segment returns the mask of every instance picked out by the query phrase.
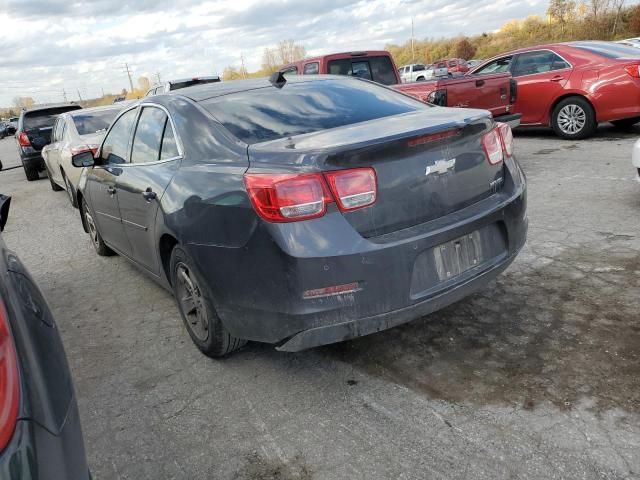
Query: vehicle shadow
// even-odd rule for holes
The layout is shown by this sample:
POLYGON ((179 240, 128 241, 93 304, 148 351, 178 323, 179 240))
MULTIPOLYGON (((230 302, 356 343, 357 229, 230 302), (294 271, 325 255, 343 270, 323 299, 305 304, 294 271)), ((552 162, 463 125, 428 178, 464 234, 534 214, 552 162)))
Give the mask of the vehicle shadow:
POLYGON ((519 405, 527 410, 545 402, 550 402, 562 409, 569 409, 582 397, 591 398, 597 411, 619 407, 629 412, 640 412, 640 324, 638 320, 638 296, 632 293, 640 288, 640 254, 632 237, 602 233, 602 240, 575 248, 556 246, 554 252, 536 252, 536 248, 497 280, 478 293, 441 311, 402 326, 370 336, 301 353, 347 363, 363 373, 405 386, 429 397, 455 403, 519 405))

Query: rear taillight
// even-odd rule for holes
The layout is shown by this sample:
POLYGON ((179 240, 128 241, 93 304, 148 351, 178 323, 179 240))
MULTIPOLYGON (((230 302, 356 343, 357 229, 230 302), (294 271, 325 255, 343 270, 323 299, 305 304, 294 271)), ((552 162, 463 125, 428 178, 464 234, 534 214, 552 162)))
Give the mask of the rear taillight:
POLYGON ((99 146, 100 145, 89 144, 91 145, 85 145, 77 147, 72 147, 71 152, 72 156, 82 153, 87 152, 91 152, 95 155, 99 146))
POLYGON ((375 171, 371 168, 352 169, 310 174, 245 174, 244 179, 248 194, 254 208, 260 217, 271 222, 291 222, 321 217, 326 213, 327 204, 335 201, 341 211, 349 211, 368 206, 376 201, 377 191, 375 171))
POLYGON ((494 128, 487 133, 482 136, 482 145, 488 160, 491 165, 496 165, 503 161, 503 148, 499 133, 497 128, 494 128))
POLYGON ((497 129, 499 133, 505 155, 509 157, 513 156, 514 148, 514 144, 512 131, 509 125, 505 123, 497 123, 497 129))
POLYGON ((16 353, 11 334, 9 328, 7 314, 1 300, 0 302, 0 451, 4 449, 11 439, 15 429, 19 408, 19 378, 16 353))
POLYGON ((640 78, 640 65, 636 64, 629 64, 631 65, 626 65, 624 68, 627 73, 632 77, 636 78, 640 78))
POLYGON ((30 140, 25 132, 21 132, 18 136, 18 141, 19 145, 23 147, 27 147, 31 146, 30 140))
POLYGON ((358 168, 354 169, 331 171, 324 174, 330 189, 341 211, 348 211, 368 206, 372 204, 376 201, 377 189, 376 175, 373 168, 358 168))
POLYGON ((274 222, 289 222, 319 217, 325 214, 327 202, 331 200, 329 193, 322 175, 318 173, 312 174, 245 174, 244 179, 249 196, 256 211, 262 218, 274 222))

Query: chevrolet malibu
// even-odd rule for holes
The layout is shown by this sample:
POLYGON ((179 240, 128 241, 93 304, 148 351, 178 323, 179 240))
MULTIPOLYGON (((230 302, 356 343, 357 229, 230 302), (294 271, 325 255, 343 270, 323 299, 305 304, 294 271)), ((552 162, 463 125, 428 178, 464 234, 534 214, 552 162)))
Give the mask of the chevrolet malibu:
POLYGON ((508 125, 494 123, 488 111, 434 107, 372 82, 339 76, 284 77, 276 73, 272 78, 212 84, 182 89, 179 93, 153 96, 125 109, 115 120, 95 155, 86 152, 73 156, 73 165, 84 168, 77 193, 83 225, 99 255, 118 252, 174 293, 181 316, 193 341, 202 352, 213 357, 229 354, 250 340, 276 344, 279 350, 296 351, 374 333, 428 314, 466 296, 485 285, 511 263, 525 242, 527 227, 525 178, 513 155, 513 140, 508 125))

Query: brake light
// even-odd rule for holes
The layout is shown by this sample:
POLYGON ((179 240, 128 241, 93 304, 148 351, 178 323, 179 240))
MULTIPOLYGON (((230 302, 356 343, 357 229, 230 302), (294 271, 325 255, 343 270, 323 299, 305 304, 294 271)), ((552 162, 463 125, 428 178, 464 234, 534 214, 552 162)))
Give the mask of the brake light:
POLYGON ((4 449, 11 439, 15 429, 19 408, 19 378, 16 353, 12 338, 9 329, 7 314, 1 300, 0 302, 0 451, 4 449))
POLYGON ((450 129, 439 132, 425 135, 412 139, 408 141, 408 146, 413 147, 435 141, 456 136, 460 133, 460 129, 450 129))
POLYGON ((92 144, 90 145, 85 145, 77 147, 72 147, 71 152, 72 156, 82 153, 90 151, 94 155, 96 154, 97 150, 99 147, 99 145, 92 144))
POLYGON ((514 147, 513 136, 512 131, 509 125, 505 123, 497 123, 497 129, 500 135, 504 152, 506 156, 511 157, 514 151, 514 147))
POLYGON ((482 145, 488 160, 491 165, 495 165, 503 161, 503 148, 498 129, 494 128, 487 133, 482 136, 482 145))
POLYGON ((330 189, 341 211, 349 211, 368 206, 372 204, 376 201, 377 191, 377 184, 375 172, 373 168, 358 168, 354 169, 341 170, 326 172, 324 174, 330 189))
POLYGON ((244 179, 249 196, 256 211, 262 218, 274 222, 288 222, 316 218, 324 215, 326 211, 326 205, 331 199, 322 175, 318 173, 310 174, 245 174, 244 179))
POLYGON ((18 141, 19 145, 23 147, 27 147, 31 146, 30 140, 25 132, 21 132, 18 137, 18 141))
POLYGON ((636 64, 629 64, 631 65, 626 65, 624 68, 625 70, 631 77, 636 78, 640 78, 640 65, 636 64))

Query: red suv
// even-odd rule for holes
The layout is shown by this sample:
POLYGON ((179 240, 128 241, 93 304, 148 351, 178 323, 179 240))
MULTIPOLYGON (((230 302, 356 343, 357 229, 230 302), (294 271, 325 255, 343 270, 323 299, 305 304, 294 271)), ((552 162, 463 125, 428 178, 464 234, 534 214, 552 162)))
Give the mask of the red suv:
POLYGON ((518 83, 518 95, 513 110, 522 114, 521 126, 551 126, 558 136, 568 139, 582 139, 590 136, 595 132, 599 122, 611 122, 616 126, 626 128, 640 121, 640 50, 615 43, 592 41, 573 42, 530 47, 502 54, 487 61, 470 71, 471 74, 485 74, 509 71, 518 83))

